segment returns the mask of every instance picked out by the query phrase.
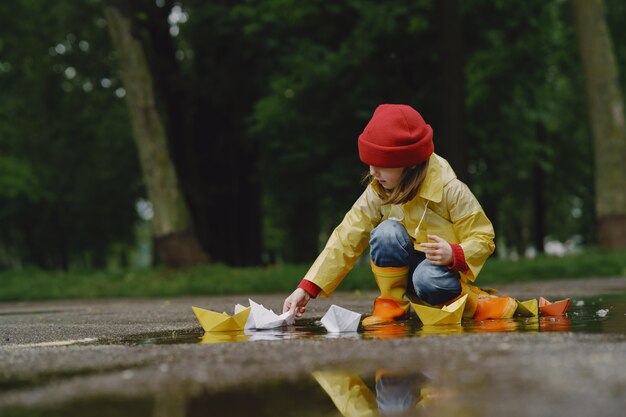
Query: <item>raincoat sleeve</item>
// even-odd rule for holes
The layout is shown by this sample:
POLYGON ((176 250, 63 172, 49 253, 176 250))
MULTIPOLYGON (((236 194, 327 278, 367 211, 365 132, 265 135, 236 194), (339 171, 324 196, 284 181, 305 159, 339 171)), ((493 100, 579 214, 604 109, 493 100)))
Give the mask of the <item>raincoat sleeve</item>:
POLYGON ((468 268, 463 274, 471 281, 475 280, 487 259, 495 250, 494 238, 495 234, 493 227, 476 198, 465 184, 456 179, 446 187, 446 197, 452 226, 462 248, 468 268))
POLYGON ((381 209, 381 200, 370 184, 346 215, 341 223, 332 233, 326 245, 307 273, 304 278, 320 287, 322 296, 327 297, 334 291, 345 276, 352 268, 357 260, 368 244, 371 230, 379 224, 382 218, 381 209))

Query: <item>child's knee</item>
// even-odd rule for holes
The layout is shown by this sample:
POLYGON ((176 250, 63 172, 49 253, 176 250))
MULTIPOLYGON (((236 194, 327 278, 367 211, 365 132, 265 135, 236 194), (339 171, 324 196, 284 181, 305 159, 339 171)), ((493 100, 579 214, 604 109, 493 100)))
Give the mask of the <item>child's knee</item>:
POLYGON ((457 272, 450 270, 446 267, 438 266, 434 265, 427 261, 423 261, 416 269, 412 276, 412 280, 416 295, 421 299, 432 305, 436 305, 444 303, 452 299, 461 293, 461 286, 459 277, 457 272))
POLYGON ((396 220, 385 220, 372 230, 370 237, 370 246, 381 245, 391 245, 400 243, 401 245, 405 245, 409 238, 406 230, 400 222, 396 220))
POLYGON ((386 220, 381 223, 371 232, 370 245, 370 256, 375 265, 384 267, 389 266, 402 266, 409 264, 409 256, 408 252, 411 245, 410 238, 405 228, 400 222, 393 220, 386 220))

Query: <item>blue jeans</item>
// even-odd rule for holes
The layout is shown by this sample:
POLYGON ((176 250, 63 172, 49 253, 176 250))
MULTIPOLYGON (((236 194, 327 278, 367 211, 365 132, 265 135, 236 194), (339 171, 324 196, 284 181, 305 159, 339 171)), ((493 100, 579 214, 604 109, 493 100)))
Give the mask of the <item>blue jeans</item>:
POLYGON ((414 295, 432 305, 442 304, 452 299, 461 293, 460 277, 458 272, 450 269, 446 266, 438 266, 431 263, 425 257, 425 253, 413 249, 413 243, 407 231, 399 221, 393 220, 385 220, 372 230, 370 237, 370 255, 374 264, 380 267, 399 267, 409 265, 409 274, 412 284, 408 286, 407 291, 408 295, 414 295))

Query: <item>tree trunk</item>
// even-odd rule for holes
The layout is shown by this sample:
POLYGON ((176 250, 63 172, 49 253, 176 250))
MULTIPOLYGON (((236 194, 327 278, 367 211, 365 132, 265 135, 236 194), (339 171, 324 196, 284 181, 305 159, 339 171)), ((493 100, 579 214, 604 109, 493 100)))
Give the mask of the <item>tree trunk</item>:
POLYGON ((626 131, 623 96, 620 88, 618 72, 612 43, 605 19, 605 8, 603 0, 571 0, 585 78, 589 114, 593 137, 595 171, 596 205, 596 213, 598 225, 598 237, 600 245, 605 248, 626 248, 626 163, 626 131))
POLYGON ((463 28, 459 0, 441 0, 435 3, 441 24, 440 39, 441 61, 441 70, 442 80, 441 85, 442 101, 442 118, 437 135, 437 143, 441 153, 450 163, 459 179, 468 184, 469 179, 468 170, 468 153, 465 127, 465 97, 464 56, 463 28))
POLYGON ((153 206, 154 214, 152 221, 157 251, 161 260, 168 266, 183 266, 206 261, 207 257, 193 234, 189 212, 182 195, 176 173, 169 154, 164 126, 157 111, 151 75, 141 43, 133 29, 133 24, 130 18, 122 13, 118 7, 112 4, 107 4, 104 9, 113 43, 119 59, 121 75, 126 91, 134 137, 138 150, 148 197, 153 206))
POLYGON ((546 212, 547 208, 545 194, 545 189, 546 173, 542 163, 545 158, 545 148, 547 140, 547 133, 545 127, 541 124, 537 124, 537 140, 540 145, 540 150, 533 160, 533 237, 534 245, 538 253, 545 253, 544 239, 546 234, 546 212))

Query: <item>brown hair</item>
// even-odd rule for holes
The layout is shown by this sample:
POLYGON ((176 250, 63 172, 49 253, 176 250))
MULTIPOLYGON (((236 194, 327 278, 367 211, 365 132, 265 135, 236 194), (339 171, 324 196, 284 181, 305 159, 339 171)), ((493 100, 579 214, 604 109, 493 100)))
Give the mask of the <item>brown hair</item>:
POLYGON ((363 177, 363 183, 366 184, 372 183, 375 190, 381 199, 383 205, 392 204, 403 204, 413 199, 416 195, 426 175, 428 166, 428 159, 426 161, 414 167, 406 167, 403 171, 398 186, 392 190, 388 190, 381 186, 369 172, 363 177))

